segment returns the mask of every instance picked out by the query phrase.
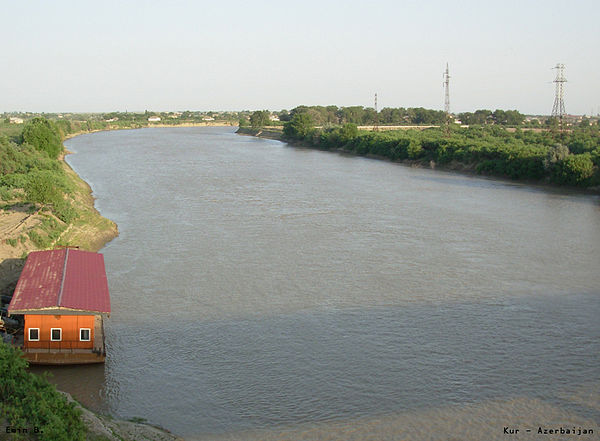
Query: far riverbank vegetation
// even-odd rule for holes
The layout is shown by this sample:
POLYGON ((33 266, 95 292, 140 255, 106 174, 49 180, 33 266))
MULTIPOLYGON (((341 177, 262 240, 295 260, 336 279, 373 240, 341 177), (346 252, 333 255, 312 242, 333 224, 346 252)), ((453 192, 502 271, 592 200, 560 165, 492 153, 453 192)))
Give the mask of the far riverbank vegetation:
MULTIPOLYGON (((314 106, 300 106, 279 117, 284 122, 280 135, 281 139, 324 150, 333 150, 433 167, 438 166, 506 178, 596 189, 600 186, 600 129, 598 118, 570 117, 561 130, 555 118, 527 117, 514 110, 479 110, 460 114, 447 120, 444 112, 424 109, 384 109, 378 114, 372 109, 355 107, 345 108, 314 106)), ((265 130, 270 138, 277 130, 276 126, 268 130, 256 123, 251 125, 255 132, 265 130)), ((266 126, 264 116, 258 119, 256 111, 249 120, 266 126)))
POLYGON ((0 134, 3 133, 13 140, 21 134, 22 125, 37 117, 42 117, 52 122, 64 138, 78 134, 106 130, 131 129, 157 126, 222 125, 237 126, 240 120, 247 120, 252 112, 248 111, 232 112, 205 112, 193 111, 171 112, 154 112, 150 111, 138 112, 126 112, 92 113, 43 113, 21 112, 5 113, 0 115, 0 134))

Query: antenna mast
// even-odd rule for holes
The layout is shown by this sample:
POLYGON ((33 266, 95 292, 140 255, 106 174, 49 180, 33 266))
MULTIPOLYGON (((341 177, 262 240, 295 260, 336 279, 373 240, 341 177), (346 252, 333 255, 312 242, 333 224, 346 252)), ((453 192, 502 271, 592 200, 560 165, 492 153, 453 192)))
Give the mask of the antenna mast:
POLYGON ((555 91, 555 98, 553 107, 552 112, 552 116, 559 119, 560 128, 561 132, 563 128, 563 120, 565 115, 564 94, 564 83, 568 81, 566 79, 564 76, 564 64, 558 63, 553 69, 557 69, 557 74, 554 83, 556 84, 555 91))

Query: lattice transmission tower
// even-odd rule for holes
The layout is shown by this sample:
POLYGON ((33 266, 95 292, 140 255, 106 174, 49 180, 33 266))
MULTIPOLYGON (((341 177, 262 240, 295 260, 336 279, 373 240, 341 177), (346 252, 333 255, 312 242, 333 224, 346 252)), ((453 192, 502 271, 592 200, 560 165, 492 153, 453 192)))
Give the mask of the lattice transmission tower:
POLYGON ((447 62, 446 69, 443 75, 444 79, 445 101, 444 106, 444 110, 446 114, 446 116, 449 116, 450 112, 450 106, 449 85, 449 79, 450 79, 448 63, 447 62))
POLYGON ((557 74, 554 83, 556 84, 555 89, 555 98, 553 107, 552 112, 552 117, 558 118, 559 120, 561 131, 563 126, 563 120, 565 115, 564 94, 564 83, 568 81, 566 79, 564 76, 564 71, 565 67, 564 64, 558 63, 553 69, 557 69, 557 74))
POLYGON ((445 119, 445 130, 446 134, 449 134, 450 112, 450 106, 449 83, 449 79, 450 79, 448 63, 447 63, 445 72, 443 73, 444 82, 445 99, 444 103, 445 119))

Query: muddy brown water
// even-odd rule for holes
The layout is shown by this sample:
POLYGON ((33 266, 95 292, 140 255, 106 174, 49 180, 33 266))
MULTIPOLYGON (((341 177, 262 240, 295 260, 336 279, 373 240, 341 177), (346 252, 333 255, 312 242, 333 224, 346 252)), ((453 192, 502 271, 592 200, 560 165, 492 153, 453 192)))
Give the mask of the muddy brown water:
POLYGON ((520 428, 524 440, 542 425, 598 429, 600 414, 600 205, 599 197, 439 171, 416 169, 387 162, 291 147, 281 142, 234 135, 231 128, 158 128, 89 134, 66 141, 70 165, 92 186, 100 212, 118 224, 121 235, 102 250, 106 260, 113 311, 106 325, 108 356, 105 366, 54 369, 54 381, 89 407, 123 418, 142 417, 189 439, 506 439, 503 427, 520 428))

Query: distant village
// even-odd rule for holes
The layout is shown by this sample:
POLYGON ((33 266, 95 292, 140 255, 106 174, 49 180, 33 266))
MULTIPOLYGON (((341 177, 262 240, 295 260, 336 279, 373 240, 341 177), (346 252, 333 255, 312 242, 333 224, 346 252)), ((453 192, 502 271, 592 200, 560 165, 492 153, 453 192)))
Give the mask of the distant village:
MULTIPOLYGON (((237 126, 240 122, 249 121, 253 111, 208 111, 132 112, 88 113, 47 113, 25 112, 6 112, 0 115, 0 125, 16 125, 23 124, 34 117, 42 116, 52 120, 62 120, 81 123, 97 123, 102 126, 135 126, 195 124, 204 124, 209 125, 218 123, 237 126)), ((566 114, 563 121, 566 126, 575 126, 583 124, 599 124, 600 114, 592 115, 576 115, 566 114)), ((524 127, 542 127, 550 124, 551 119, 550 115, 524 115, 523 122, 517 125, 524 127)), ((280 110, 282 111, 268 111, 270 120, 273 125, 281 125, 285 121, 289 120, 294 111, 280 110)), ((461 117, 467 113, 449 115, 455 124, 465 125, 465 121, 461 121, 461 117)), ((408 119, 405 124, 413 124, 408 119)), ((387 125, 382 120, 379 125, 387 125)))

